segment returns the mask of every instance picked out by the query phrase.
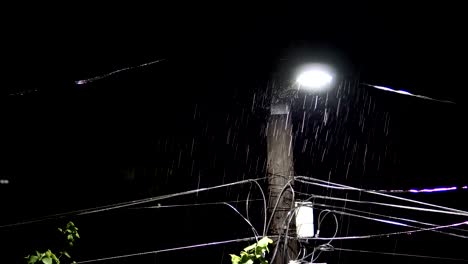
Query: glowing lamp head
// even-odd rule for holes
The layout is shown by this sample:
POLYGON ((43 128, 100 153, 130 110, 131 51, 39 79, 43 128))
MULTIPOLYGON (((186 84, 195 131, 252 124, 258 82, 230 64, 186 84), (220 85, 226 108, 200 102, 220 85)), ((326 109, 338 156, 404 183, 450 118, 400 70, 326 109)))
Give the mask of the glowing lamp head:
POLYGON ((320 91, 329 88, 332 82, 333 77, 329 70, 324 67, 320 67, 316 66, 317 67, 311 67, 302 71, 298 76, 296 80, 297 84, 302 88, 313 91, 320 91))

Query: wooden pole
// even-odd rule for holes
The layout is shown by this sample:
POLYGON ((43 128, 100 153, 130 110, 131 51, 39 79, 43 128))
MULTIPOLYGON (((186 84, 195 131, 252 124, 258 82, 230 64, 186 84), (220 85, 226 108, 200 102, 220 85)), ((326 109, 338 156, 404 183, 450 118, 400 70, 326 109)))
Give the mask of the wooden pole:
MULTIPOLYGON (((289 104, 272 103, 271 108, 271 113, 269 117, 267 131, 267 148, 268 154, 267 167, 268 179, 269 201, 269 215, 273 215, 268 232, 273 235, 285 235, 286 220, 288 213, 294 205, 292 191, 287 187, 288 183, 293 185, 294 170, 293 159, 292 132, 292 127, 289 109, 289 104), (275 207, 279 196, 280 198, 276 208, 275 207)), ((297 246, 293 240, 288 242, 289 248, 284 255, 283 249, 284 243, 279 239, 274 243, 280 243, 279 248, 272 264, 287 263, 288 259, 288 253, 295 256, 297 250, 297 246)), ((290 228, 290 234, 294 234, 294 227, 290 228)))

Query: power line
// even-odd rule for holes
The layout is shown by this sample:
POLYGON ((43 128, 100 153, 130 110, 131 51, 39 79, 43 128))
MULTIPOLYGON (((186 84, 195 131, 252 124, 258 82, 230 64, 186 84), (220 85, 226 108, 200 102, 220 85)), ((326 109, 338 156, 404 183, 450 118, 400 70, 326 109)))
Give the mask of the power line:
POLYGON ((307 200, 314 199, 319 199, 332 200, 364 204, 370 204, 382 206, 389 207, 404 209, 419 211, 438 213, 444 214, 455 215, 464 216, 468 216, 468 214, 465 215, 465 214, 454 212, 439 210, 425 208, 408 206, 393 204, 384 203, 368 201, 361 201, 344 198, 340 198, 329 196, 324 196, 307 194, 309 195, 309 199, 307 200))
POLYGON ((243 219, 251 228, 255 237, 256 237, 257 243, 258 241, 258 236, 259 236, 257 231, 250 221, 239 212, 236 208, 231 205, 227 203, 224 203, 224 205, 226 205, 236 212, 239 216, 241 216, 243 219))
POLYGON ((252 241, 256 239, 255 237, 250 237, 248 238, 244 238, 229 240, 213 242, 179 247, 150 251, 136 253, 106 257, 94 259, 79 261, 75 262, 78 264, 83 263, 87 263, 118 259, 145 255, 154 254, 175 251, 189 249, 198 248, 202 247, 213 246, 239 242, 252 241))
MULTIPOLYGON (((257 231, 248 218, 249 217, 244 217, 237 209, 230 204, 231 203, 247 202, 252 201, 263 201, 263 199, 255 199, 253 200, 242 200, 232 201, 222 202, 200 203, 187 204, 165 205, 160 205, 148 207, 130 208, 128 209, 132 210, 151 209, 170 208, 189 207, 198 206, 219 205, 223 205, 227 206, 233 210, 246 221, 246 222, 252 229, 256 238, 257 237, 259 236, 257 231)), ((262 235, 265 236, 265 234, 262 235)))
POLYGON ((111 76, 118 73, 134 69, 144 67, 151 66, 149 65, 155 64, 166 60, 164 59, 160 59, 158 60, 153 61, 146 63, 144 63, 139 65, 126 67, 121 69, 106 73, 106 74, 99 75, 91 78, 79 80, 74 82, 77 85, 82 85, 86 84, 103 79, 111 76))
POLYGON ((374 191, 379 192, 398 193, 436 193, 453 191, 466 190, 468 189, 468 186, 462 186, 460 187, 454 186, 450 187, 442 187, 426 188, 418 189, 414 188, 410 189, 402 189, 396 190, 398 189, 386 190, 371 190, 374 191))
MULTIPOLYGON (((321 210, 323 213, 323 211, 327 211, 335 213, 364 219, 378 222, 392 225, 415 228, 419 230, 426 231, 419 227, 410 225, 403 223, 376 218, 359 215, 345 212, 344 211, 340 211, 325 209, 327 210, 321 210)), ((431 231, 436 232, 447 235, 465 239, 468 238, 468 236, 465 236, 453 233, 436 230, 428 230, 431 231)), ((436 227, 440 227, 443 225, 439 225, 436 227)))
MULTIPOLYGON (((340 209, 342 210, 356 212, 365 214, 389 218, 407 222, 419 224, 429 226, 441 226, 437 224, 436 224, 419 221, 411 219, 398 217, 381 214, 365 211, 354 209, 349 208, 345 207, 333 206, 332 205, 316 203, 314 201, 313 205, 316 206, 328 208, 340 209)), ((457 228, 450 228, 452 229, 465 232, 468 232, 468 230, 461 229, 457 228)))
POLYGON ((263 199, 252 199, 246 200, 248 199, 244 200, 235 200, 220 202, 215 202, 199 203, 179 204, 158 205, 154 206, 141 207, 131 208, 127 208, 130 210, 154 209, 177 208, 180 207, 195 207, 200 206, 219 205, 223 205, 226 203, 235 203, 248 202, 259 201, 263 201, 263 199))
POLYGON ((196 189, 177 193, 169 194, 148 198, 119 203, 97 207, 79 210, 56 214, 51 215, 39 218, 15 223, 11 224, 1 225, 0 228, 4 228, 18 226, 40 222, 75 215, 85 215, 97 213, 124 208, 147 203, 188 195, 227 187, 254 182, 265 179, 265 177, 262 178, 250 179, 214 186, 196 189))
MULTIPOLYGON (((186 207, 198 206, 217 205, 226 205, 230 206, 229 203, 233 203, 246 202, 246 207, 247 217, 245 218, 249 219, 248 214, 248 203, 252 201, 263 201, 264 203, 264 211, 263 236, 267 235, 266 234, 266 213, 267 215, 266 208, 266 198, 264 193, 261 187, 258 183, 259 182, 255 181, 262 195, 262 199, 255 199, 237 200, 222 202, 197 203, 187 204, 164 205, 159 205, 146 207, 128 208, 133 210, 140 209, 156 209, 165 208, 186 207)), ((249 194, 248 198, 250 196, 250 192, 249 190, 249 194)), ((245 216, 240 215, 243 217, 245 216)))
POLYGON ((363 85, 377 89, 395 93, 409 96, 416 97, 422 99, 434 101, 442 103, 457 104, 453 101, 436 99, 426 96, 422 95, 413 94, 407 91, 401 90, 397 90, 387 87, 369 84, 363 83, 361 84, 363 85))
MULTIPOLYGON (((451 191, 468 190, 468 186, 464 186, 456 187, 458 186, 454 186, 450 187, 442 187, 426 188, 418 189, 414 188, 410 189, 388 189, 384 190, 366 189, 358 189, 360 190, 369 192, 388 193, 414 193, 412 194, 419 193, 428 193, 447 192, 451 191)), ((348 190, 356 190, 356 188, 352 187, 340 187, 334 186, 333 189, 348 190)), ((305 182, 301 180, 295 179, 299 182, 305 183, 309 183, 310 182, 305 182)), ((316 184, 318 186, 325 187, 329 185, 326 185, 316 184)))
POLYGON ((334 250, 341 251, 353 252, 364 253, 378 254, 385 255, 399 256, 408 257, 423 258, 430 259, 434 259, 452 261, 457 261, 468 262, 468 260, 466 259, 453 258, 443 257, 432 256, 422 255, 410 254, 400 253, 384 252, 376 251, 360 250, 354 249, 338 248, 334 248, 334 250))
POLYGON ((459 226, 463 225, 468 224, 468 221, 464 221, 466 222, 461 222, 453 224, 434 227, 428 228, 422 228, 415 230, 405 231, 386 233, 370 235, 352 236, 327 238, 325 237, 318 237, 308 238, 311 240, 342 240, 363 239, 369 239, 374 238, 387 237, 397 235, 406 235, 415 233, 419 232, 436 230, 446 228, 459 226))
MULTIPOLYGON (((283 194, 287 188, 288 186, 292 193, 292 199, 294 202, 295 193, 293 188, 291 184, 292 180, 289 180, 283 187, 279 193, 278 197, 276 201, 267 224, 267 230, 269 229, 271 222, 276 211, 283 194)), ((294 205, 295 204, 291 204, 291 209, 293 209, 294 205)))
MULTIPOLYGON (((385 197, 404 201, 418 204, 432 207, 442 209, 449 212, 457 212, 459 215, 468 216, 468 212, 461 210, 443 206, 432 204, 415 200, 405 198, 378 192, 366 190, 345 185, 329 182, 322 180, 314 178, 302 176, 296 176, 297 181, 307 184, 310 184, 322 187, 334 189, 339 189, 343 190, 345 188, 348 190, 358 191, 372 194, 385 197), (324 183, 327 185, 301 180, 302 179, 309 180, 324 183)), ((431 208, 426 210, 432 210, 431 208)))

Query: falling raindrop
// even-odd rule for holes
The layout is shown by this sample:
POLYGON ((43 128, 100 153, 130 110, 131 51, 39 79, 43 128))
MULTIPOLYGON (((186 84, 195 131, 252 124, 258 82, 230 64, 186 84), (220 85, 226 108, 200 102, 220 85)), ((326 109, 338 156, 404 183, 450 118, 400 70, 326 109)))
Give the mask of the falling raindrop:
POLYGON ((305 120, 306 112, 307 111, 303 111, 303 116, 302 120, 301 133, 303 133, 304 129, 305 120))

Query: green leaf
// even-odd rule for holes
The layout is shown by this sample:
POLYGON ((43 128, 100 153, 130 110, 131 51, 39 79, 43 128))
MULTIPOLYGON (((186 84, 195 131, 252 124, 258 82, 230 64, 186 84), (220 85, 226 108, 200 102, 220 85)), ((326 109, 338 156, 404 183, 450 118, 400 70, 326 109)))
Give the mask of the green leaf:
POLYGON ((273 243, 273 242, 270 238, 266 237, 263 237, 262 239, 258 241, 257 245, 260 247, 267 247, 268 245, 273 243))
POLYGON ((46 257, 42 259, 42 262, 45 264, 52 264, 52 258, 48 257, 46 257))
POLYGON ((28 264, 32 264, 37 262, 39 258, 38 256, 33 256, 35 255, 29 257, 28 264))
POLYGON ((60 264, 60 261, 55 254, 52 254, 52 259, 58 264, 60 264))
POLYGON ((268 264, 268 261, 264 258, 266 252, 269 252, 268 246, 274 242, 269 237, 264 237, 256 243, 248 246, 242 251, 240 253, 240 257, 236 255, 231 254, 231 262, 234 264, 252 264, 257 263, 264 264, 268 264))
POLYGON ((230 254, 231 258, 231 260, 232 264, 238 264, 240 262, 241 258, 238 256, 234 254, 230 254))
POLYGON ((73 235, 69 234, 68 236, 67 234, 67 240, 72 241, 74 240, 73 235))
POLYGON ((263 255, 266 250, 266 249, 261 247, 257 247, 255 250, 255 254, 256 258, 260 258, 264 256, 263 255))
POLYGON ((248 261, 254 258, 254 255, 246 253, 247 252, 241 252, 241 259, 242 260, 239 262, 243 264, 248 263, 248 261))
POLYGON ((78 238, 80 238, 79 234, 77 233, 74 235, 78 238))
POLYGON ((64 254, 67 258, 71 258, 71 257, 68 252, 64 251, 66 252, 63 252, 63 256, 64 254))
POLYGON ((255 244, 253 244, 245 248, 243 248, 245 249, 243 250, 247 252, 252 250, 256 248, 257 246, 256 242, 255 244))
POLYGON ((58 228, 59 232, 63 232, 62 228, 58 228))

